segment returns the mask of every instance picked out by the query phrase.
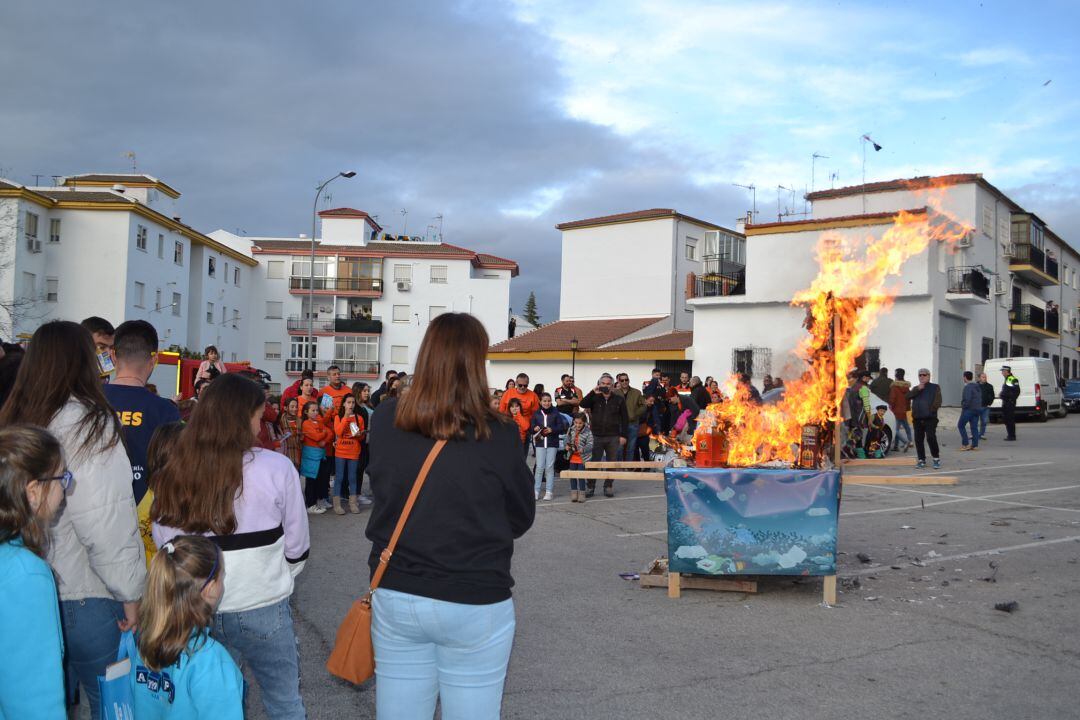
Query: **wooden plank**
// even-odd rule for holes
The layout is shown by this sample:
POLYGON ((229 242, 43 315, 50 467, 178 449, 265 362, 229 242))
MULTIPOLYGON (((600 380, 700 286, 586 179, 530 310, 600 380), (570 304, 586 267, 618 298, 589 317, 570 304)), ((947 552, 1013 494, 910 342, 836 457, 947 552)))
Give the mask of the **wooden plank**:
POLYGON ((668 597, 674 599, 678 599, 681 595, 680 573, 668 572, 668 597))
POLYGON ((913 458, 900 456, 901 457, 888 457, 880 459, 875 459, 869 458, 863 459, 859 458, 849 459, 844 459, 841 464, 846 467, 852 466, 877 466, 881 467, 886 466, 911 466, 914 462, 913 458))
POLYGON ((565 470, 558 475, 562 478, 568 479, 603 480, 633 480, 664 481, 664 474, 660 472, 606 471, 573 470, 565 470))
POLYGON ((586 462, 585 466, 587 470, 600 469, 638 469, 642 470, 649 469, 663 469, 667 463, 660 461, 615 461, 611 462, 603 461, 596 462, 586 462))
POLYGON ((685 575, 680 578, 681 588, 690 589, 699 589, 719 591, 757 593, 757 582, 749 580, 736 580, 723 578, 705 577, 694 575, 685 575))
POLYGON ((836 575, 830 575, 823 578, 823 603, 830 605, 837 605, 837 580, 836 575))
POLYGON ((855 475, 843 474, 842 479, 843 484, 862 485, 956 485, 958 480, 956 476, 891 476, 855 475))

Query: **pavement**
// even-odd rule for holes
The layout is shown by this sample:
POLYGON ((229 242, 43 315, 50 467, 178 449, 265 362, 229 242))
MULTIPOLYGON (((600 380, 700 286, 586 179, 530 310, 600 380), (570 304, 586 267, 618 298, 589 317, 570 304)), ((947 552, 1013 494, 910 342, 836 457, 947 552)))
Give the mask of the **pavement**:
MULTIPOLYGON (((583 505, 570 503, 563 483, 554 502, 541 502, 533 529, 517 544, 513 568, 518 627, 505 690, 503 718, 789 718, 1056 718, 1079 717, 1080 635, 1077 625, 1080 572, 1080 414, 1043 424, 1020 423, 1018 443, 1003 443, 1004 429, 994 424, 978 453, 959 452, 958 432, 941 428, 943 468, 938 473, 959 478, 955 486, 849 486, 844 489, 839 528, 839 593, 837 605, 824 607, 818 578, 767 578, 756 595, 686 590, 678 601, 619 577, 619 572, 638 571, 666 551, 664 498, 659 482, 617 482, 615 499, 595 498, 583 505), (994 610, 995 603, 1018 602, 1013 614, 994 610)), ((366 583, 366 515, 311 517, 312 553, 292 600, 301 647, 303 692, 310 718, 373 717, 373 684, 356 689, 328 675, 324 667, 339 621, 366 583)), ((858 467, 858 474, 935 474, 910 467, 858 467)), ((250 717, 263 717, 257 701, 250 717)))

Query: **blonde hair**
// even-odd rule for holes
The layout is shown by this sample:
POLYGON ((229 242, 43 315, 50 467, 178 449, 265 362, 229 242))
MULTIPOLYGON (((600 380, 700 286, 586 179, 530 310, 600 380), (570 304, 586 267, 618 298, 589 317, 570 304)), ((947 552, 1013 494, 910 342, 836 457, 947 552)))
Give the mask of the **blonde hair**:
POLYGON ((0 428, 0 544, 20 537, 25 547, 41 557, 46 555, 49 542, 48 521, 44 515, 46 503, 42 502, 37 511, 33 509, 26 491, 29 482, 42 481, 62 470, 63 456, 59 441, 47 430, 33 425, 15 424, 0 428))
POLYGON ((138 616, 139 631, 137 638, 138 649, 145 665, 152 670, 157 671, 177 663, 181 655, 187 648, 193 632, 199 633, 195 651, 205 642, 215 609, 202 597, 202 589, 221 572, 221 556, 218 547, 208 538, 201 536, 179 536, 161 546, 150 567, 146 589, 139 607, 138 616))

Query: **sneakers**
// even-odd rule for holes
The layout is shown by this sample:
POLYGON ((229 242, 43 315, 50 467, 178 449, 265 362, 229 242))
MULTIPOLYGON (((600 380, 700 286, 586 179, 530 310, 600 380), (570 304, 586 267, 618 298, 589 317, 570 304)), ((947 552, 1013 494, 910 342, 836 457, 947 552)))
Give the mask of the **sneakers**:
POLYGON ((554 497, 553 493, 549 491, 550 492, 546 492, 542 499, 546 501, 551 501, 555 498, 554 497))
POLYGON ((926 467, 926 463, 925 460, 918 460, 915 466, 916 468, 921 469, 926 467))
POLYGON ((331 501, 325 498, 320 500, 316 504, 323 508, 324 511, 331 509, 333 507, 331 501))
POLYGON ((960 451, 970 451, 975 448, 969 445, 963 445, 960 449, 960 451))
POLYGON ((534 500, 539 501, 541 496, 539 490, 535 490, 537 491, 534 491, 534 500))
POLYGON ((326 513, 327 511, 325 507, 318 503, 317 503, 307 508, 307 514, 317 515, 326 513))
POLYGON ((369 506, 373 504, 373 500, 369 495, 360 495, 355 497, 359 505, 364 506, 369 506))
POLYGON ((933 461, 933 468, 936 469, 940 469, 941 465, 940 461, 938 458, 934 458, 933 461))

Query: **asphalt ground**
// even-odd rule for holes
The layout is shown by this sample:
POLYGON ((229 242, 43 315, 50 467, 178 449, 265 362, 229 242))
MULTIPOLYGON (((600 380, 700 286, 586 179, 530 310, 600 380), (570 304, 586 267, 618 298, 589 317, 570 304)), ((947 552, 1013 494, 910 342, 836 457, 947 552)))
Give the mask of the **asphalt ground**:
MULTIPOLYGON (((517 636, 505 688, 504 718, 830 718, 1080 718, 1080 600, 1080 416, 1018 426, 1019 442, 1005 444, 1003 426, 992 425, 979 453, 960 453, 957 432, 943 428, 942 474, 959 479, 951 486, 845 486, 839 524, 839 594, 836 606, 823 606, 820 579, 766 578, 755 595, 685 590, 680 600, 669 599, 664 589, 642 589, 618 573, 639 571, 666 551, 665 506, 660 482, 617 482, 615 499, 595 498, 583 505, 570 503, 564 482, 554 502, 541 502, 534 527, 517 545, 514 560, 517 636), (1013 614, 994 610, 995 603, 1017 601, 1013 614)), ((374 686, 354 688, 328 675, 324 667, 339 622, 366 582, 366 515, 318 516, 311 519, 312 553, 292 601, 301 646, 303 695, 311 718, 373 717, 374 686)), ((857 468, 858 474, 934 474, 909 467, 857 468)), ((252 717, 262 717, 255 691, 252 717)))

